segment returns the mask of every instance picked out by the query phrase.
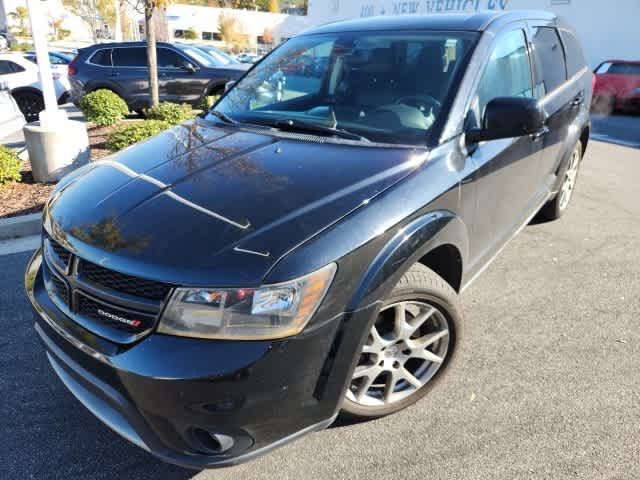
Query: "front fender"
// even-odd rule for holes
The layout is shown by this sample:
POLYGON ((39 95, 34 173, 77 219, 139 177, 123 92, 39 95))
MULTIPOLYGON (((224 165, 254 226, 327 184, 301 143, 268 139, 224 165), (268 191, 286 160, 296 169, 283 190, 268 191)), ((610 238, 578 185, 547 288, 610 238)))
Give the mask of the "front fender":
POLYGON ((462 260, 462 266, 466 264, 468 252, 468 232, 466 226, 458 216, 448 210, 438 210, 424 215, 416 219, 398 231, 380 251, 367 270, 348 305, 348 311, 354 311, 387 297, 393 288, 410 267, 435 248, 445 245, 453 245, 458 251, 462 260))

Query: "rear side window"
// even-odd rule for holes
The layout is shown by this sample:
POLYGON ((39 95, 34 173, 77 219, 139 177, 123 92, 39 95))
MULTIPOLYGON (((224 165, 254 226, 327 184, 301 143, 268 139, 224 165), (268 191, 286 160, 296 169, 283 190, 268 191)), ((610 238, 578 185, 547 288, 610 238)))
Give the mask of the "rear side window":
POLYGON ((640 75, 640 64, 622 63, 614 63, 609 66, 607 73, 611 74, 634 75, 640 75))
POLYGON ((564 51, 556 29, 548 27, 535 27, 534 34, 532 42, 536 67, 536 83, 535 88, 537 97, 540 98, 551 92, 564 83, 566 79, 566 69, 564 51))
POLYGON ((505 35, 499 39, 496 47, 492 53, 479 85, 477 98, 478 102, 478 119, 482 118, 486 106, 493 98, 514 96, 523 97, 533 97, 530 59, 527 46, 525 34, 522 30, 516 30, 505 35))
POLYGON ((101 49, 94 53, 90 59, 91 63, 102 66, 112 66, 111 55, 111 49, 101 49))
POLYGON ((119 67, 146 67, 146 49, 143 47, 131 47, 129 48, 113 48, 113 65, 119 67))
POLYGON ((572 33, 565 30, 561 30, 561 35, 564 46, 568 78, 571 77, 577 73, 585 67, 586 62, 582 48, 578 40, 572 33))
POLYGON ((8 60, 6 61, 0 61, 0 74, 6 74, 19 73, 25 71, 25 68, 20 65, 8 60))

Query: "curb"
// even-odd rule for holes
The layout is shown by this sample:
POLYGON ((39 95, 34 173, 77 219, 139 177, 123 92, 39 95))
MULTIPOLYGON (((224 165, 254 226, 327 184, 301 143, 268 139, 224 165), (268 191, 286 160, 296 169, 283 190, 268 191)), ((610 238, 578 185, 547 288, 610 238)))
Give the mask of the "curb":
POLYGON ((42 213, 35 213, 33 214, 25 215, 4 219, 0 219, 0 240, 4 240, 40 234, 42 227, 42 213))

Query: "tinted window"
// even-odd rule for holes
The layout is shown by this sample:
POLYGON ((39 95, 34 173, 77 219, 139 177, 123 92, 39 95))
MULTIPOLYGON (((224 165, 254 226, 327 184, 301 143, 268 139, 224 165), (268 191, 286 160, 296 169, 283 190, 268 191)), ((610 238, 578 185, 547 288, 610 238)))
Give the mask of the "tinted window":
POLYGON ((90 60, 90 62, 97 65, 106 66, 112 66, 111 57, 111 49, 101 49, 94 53, 90 60))
POLYGON ((536 66, 536 96, 541 97, 554 90, 562 84, 566 79, 566 68, 563 48, 556 29, 545 27, 539 27, 534 29, 533 45, 534 55, 536 66))
POLYGON ((567 73, 569 77, 573 76, 586 66, 586 62, 583 51, 580 44, 576 38, 572 33, 563 30, 561 33, 564 46, 566 61, 567 73))
POLYGON ((640 74, 640 65, 635 64, 623 63, 612 63, 607 73, 612 74, 635 75, 640 74))
POLYGON ((525 36, 523 30, 518 30, 509 33, 499 39, 498 43, 491 56, 479 85, 477 97, 477 116, 478 120, 483 116, 485 107, 492 99, 505 96, 532 97, 531 65, 525 36))
POLYGON ((129 48, 117 48, 113 49, 113 62, 114 66, 135 67, 142 67, 146 66, 146 48, 142 47, 133 47, 129 48))
POLYGON ((0 74, 5 74, 18 73, 26 70, 20 65, 10 61, 2 60, 0 63, 0 74))
POLYGON ((61 56, 49 54, 50 62, 53 65, 67 65, 69 62, 69 60, 61 56))
POLYGON ((0 60, 0 75, 4 74, 8 74, 13 73, 13 71, 10 66, 8 61, 0 60))
POLYGON ((173 51, 165 48, 161 48, 157 50, 157 57, 158 67, 163 68, 178 68, 186 61, 184 57, 173 51))

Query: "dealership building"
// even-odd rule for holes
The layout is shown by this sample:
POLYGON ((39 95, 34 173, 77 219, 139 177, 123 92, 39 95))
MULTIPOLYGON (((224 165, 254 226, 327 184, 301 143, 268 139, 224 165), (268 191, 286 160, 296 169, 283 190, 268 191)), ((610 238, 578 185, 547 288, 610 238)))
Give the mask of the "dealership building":
POLYGON ((589 65, 593 68, 606 59, 640 60, 640 0, 416 0, 404 1, 382 0, 309 0, 308 20, 310 24, 316 25, 338 20, 383 15, 418 15, 463 12, 469 13, 481 10, 498 10, 531 9, 552 11, 562 17, 575 28, 583 44, 589 65))

